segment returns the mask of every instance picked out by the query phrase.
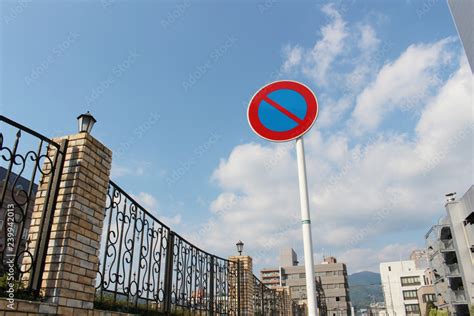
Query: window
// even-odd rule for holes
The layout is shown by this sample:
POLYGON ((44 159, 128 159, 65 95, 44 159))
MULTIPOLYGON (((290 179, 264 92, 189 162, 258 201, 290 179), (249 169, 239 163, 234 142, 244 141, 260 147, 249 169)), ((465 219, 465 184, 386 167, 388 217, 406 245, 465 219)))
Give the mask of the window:
POLYGON ((299 276, 299 278, 305 278, 305 273, 300 273, 299 276))
POLYGON ((340 297, 336 297, 336 301, 340 301, 340 297))
POLYGON ((346 287, 344 283, 339 283, 335 284, 323 284, 322 287, 324 289, 331 289, 344 288, 346 287))
POLYGON ((391 266, 389 266, 388 269, 388 271, 391 271, 391 266))
POLYGON ((417 299, 417 291, 415 290, 406 290, 404 291, 403 292, 403 296, 404 300, 417 299))
POLYGON ((321 272, 317 272, 314 274, 318 277, 333 276, 343 276, 344 274, 344 272, 340 270, 336 271, 331 271, 321 272))
POLYGON ((424 294, 423 297, 423 302, 425 303, 430 302, 434 302, 435 300, 435 294, 424 294))
POLYGON ((405 310, 407 315, 420 315, 420 311, 419 306, 418 304, 409 304, 405 305, 405 310))
POLYGON ((401 282, 402 286, 415 285, 421 285, 419 276, 413 276, 411 277, 401 277, 401 282))

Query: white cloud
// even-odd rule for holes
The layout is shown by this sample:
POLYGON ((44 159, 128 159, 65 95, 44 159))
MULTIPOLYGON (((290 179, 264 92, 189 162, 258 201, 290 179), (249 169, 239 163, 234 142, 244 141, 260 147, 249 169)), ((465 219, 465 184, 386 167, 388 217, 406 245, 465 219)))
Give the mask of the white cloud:
POLYGON ((348 35, 346 27, 346 23, 342 17, 332 4, 327 4, 322 8, 322 12, 326 14, 331 19, 330 23, 321 28, 321 33, 322 37, 307 54, 306 58, 306 62, 303 68, 303 73, 315 81, 322 85, 327 84, 327 74, 336 58, 339 55, 343 52, 344 45, 344 41, 348 35))
POLYGON ((138 164, 138 163, 126 166, 115 163, 112 164, 111 177, 114 178, 118 178, 126 176, 141 176, 145 174, 145 165, 147 164, 138 164))
POLYGON ((384 262, 397 261, 402 259, 407 259, 413 250, 419 249, 421 245, 412 243, 406 244, 397 244, 388 245, 380 249, 364 248, 357 248, 351 249, 340 254, 338 259, 342 262, 351 262, 351 271, 354 272, 366 271, 379 272, 379 263, 384 262))
POLYGON ((335 8, 333 4, 327 4, 320 10, 330 19, 329 23, 325 25, 320 29, 321 37, 311 49, 305 49, 298 45, 292 46, 288 45, 284 47, 283 52, 286 59, 281 69, 287 73, 296 73, 299 71, 309 78, 321 85, 325 85, 329 83, 328 74, 335 60, 344 50, 344 45, 348 32, 346 27, 346 23, 339 12, 335 8))
POLYGON ((144 192, 141 192, 137 194, 132 194, 132 197, 148 211, 152 213, 156 213, 158 209, 158 202, 156 198, 152 195, 148 193, 144 192))
POLYGON ((439 91, 438 95, 432 100, 423 113, 416 127, 416 132, 423 141, 419 145, 419 151, 428 156, 432 156, 441 148, 445 147, 453 141, 453 136, 458 135, 464 130, 464 127, 471 125, 472 130, 473 114, 473 92, 474 84, 473 77, 464 55, 461 59, 462 66, 439 91))
MULTIPOLYGON (((351 36, 353 41, 357 43, 358 51, 354 58, 351 59, 351 64, 354 64, 353 69, 346 74, 342 75, 344 82, 344 90, 345 98, 356 99, 354 94, 360 92, 364 87, 371 75, 377 72, 384 57, 388 52, 392 42, 385 42, 381 46, 381 41, 378 37, 373 26, 369 24, 360 24, 356 26, 357 32, 351 36)), ((350 47, 345 49, 349 51, 350 47)))
POLYGON ((325 105, 321 110, 317 124, 322 127, 328 127, 343 119, 344 115, 353 107, 357 95, 367 82, 367 80, 378 68, 391 47, 391 43, 385 43, 380 50, 381 41, 378 37, 373 26, 368 23, 356 23, 349 25, 338 11, 333 4, 328 4, 322 7, 322 12, 329 18, 329 23, 321 27, 320 32, 321 36, 312 47, 305 48, 299 45, 285 45, 283 51, 285 59, 281 69, 288 76, 301 75, 313 81, 320 103, 325 105), (342 95, 335 98, 324 90, 337 90, 342 91, 342 95), (341 72, 341 65, 345 70, 341 72))
POLYGON ((300 64, 302 58, 303 50, 300 46, 296 46, 292 47, 288 45, 284 48, 285 61, 283 65, 283 71, 287 72, 291 72, 296 66, 300 64))
POLYGON ((162 216, 158 219, 167 225, 173 227, 173 226, 181 224, 182 220, 182 216, 181 214, 177 214, 177 215, 170 217, 162 216))
POLYGON ((172 216, 166 216, 161 214, 158 210, 159 205, 158 201, 152 194, 145 192, 140 192, 137 194, 131 194, 132 198, 133 198, 142 206, 149 212, 158 218, 162 222, 166 225, 174 228, 172 229, 176 229, 176 226, 182 223, 182 214, 176 214, 172 216))
POLYGON ((350 109, 353 103, 352 101, 352 97, 348 95, 349 96, 344 96, 339 99, 335 100, 330 98, 323 97, 319 99, 320 104, 326 105, 321 109, 321 113, 318 115, 317 126, 323 127, 328 127, 340 121, 345 113, 350 109))
MULTIPOLYGON (((367 254, 366 269, 376 269, 377 261, 394 259, 384 254, 406 246, 398 245, 377 249, 365 245, 375 237, 382 239, 388 234, 396 234, 404 231, 428 229, 443 212, 443 194, 449 190, 461 192, 469 187, 472 181, 472 110, 472 75, 464 60, 458 70, 447 80, 436 86, 432 96, 421 110, 419 121, 413 128, 412 136, 400 133, 384 133, 380 131, 366 142, 361 144, 348 130, 328 137, 317 129, 306 135, 307 166, 313 224, 313 236, 316 250, 323 248, 346 261, 352 272, 364 268, 364 263, 358 256, 367 254), (442 155, 443 144, 454 138, 458 139, 449 149, 449 154, 442 155)), ((254 256, 256 265, 276 265, 278 249, 289 246, 301 250, 301 234, 299 218, 299 196, 293 143, 262 145, 251 143, 236 146, 228 157, 220 162, 212 177, 221 192, 211 204, 212 224, 206 230, 206 238, 202 240, 205 249, 212 249, 220 253, 233 253, 235 241, 242 239, 246 244, 246 252, 254 256)), ((445 40, 433 44, 413 45, 396 61, 381 69, 375 82, 390 83, 395 77, 408 81, 398 67, 407 70, 408 65, 412 65, 414 74, 424 80, 426 71, 433 63, 442 62, 450 53, 445 49, 445 40), (413 55, 417 56, 416 67, 413 55)), ((419 235, 413 244, 423 244, 423 235, 419 235)), ((371 85, 370 93, 382 99, 371 85)), ((436 76, 436 68, 427 72, 436 76)), ((413 89, 398 86, 404 91, 413 89)), ((382 85, 378 89, 388 89, 382 85)))
POLYGON ((373 82, 361 92, 357 98, 356 105, 353 115, 354 131, 361 132, 377 128, 387 114, 395 108, 410 108, 424 103, 422 102, 431 95, 429 90, 440 85, 440 79, 436 76, 438 69, 452 60, 453 56, 452 52, 449 48, 448 44, 453 42, 453 38, 446 38, 437 42, 429 44, 418 44, 410 45, 401 55, 397 60, 386 65, 381 69, 373 82))
POLYGON ((376 49, 380 43, 380 40, 379 40, 373 27, 369 24, 364 24, 359 26, 360 35, 360 39, 358 43, 359 48, 363 51, 370 51, 376 49))

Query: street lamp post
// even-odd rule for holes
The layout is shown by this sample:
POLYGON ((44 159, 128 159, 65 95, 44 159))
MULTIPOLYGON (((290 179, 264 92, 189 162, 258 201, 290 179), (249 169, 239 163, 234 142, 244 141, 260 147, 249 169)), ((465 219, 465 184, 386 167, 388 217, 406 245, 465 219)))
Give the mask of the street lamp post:
MULTIPOLYGON (((240 316, 241 314, 241 267, 241 263, 239 257, 237 260, 237 310, 237 315, 240 316)), ((244 243, 240 240, 236 243, 236 247, 240 257, 242 254, 244 243)))

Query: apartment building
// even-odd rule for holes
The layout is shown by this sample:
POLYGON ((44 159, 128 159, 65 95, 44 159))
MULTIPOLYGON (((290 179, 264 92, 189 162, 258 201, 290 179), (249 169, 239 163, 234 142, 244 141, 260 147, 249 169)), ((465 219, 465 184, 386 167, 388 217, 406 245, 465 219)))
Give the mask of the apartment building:
POLYGON ((474 259, 473 255, 474 251, 474 230, 473 226, 474 220, 474 186, 471 186, 461 199, 457 200, 454 192, 447 195, 447 201, 445 205, 447 215, 431 228, 425 236, 427 247, 429 263, 433 272, 433 283, 436 294, 436 306, 440 309, 448 310, 452 315, 469 315, 469 306, 474 304, 474 259))
POLYGON ((371 303, 369 307, 365 312, 365 315, 368 316, 387 316, 385 305, 383 302, 377 302, 375 303, 371 303))
POLYGON ((422 298, 428 299, 432 298, 425 295, 428 293, 433 293, 433 290, 429 288, 431 282, 426 275, 427 271, 426 267, 421 266, 417 266, 417 261, 413 260, 407 260, 403 261, 385 262, 380 264, 380 271, 387 316, 398 316, 402 315, 413 316, 421 316, 420 302, 419 295, 421 293, 422 298), (422 292, 419 292, 419 288, 423 288, 422 292))
MULTIPOLYGON (((345 263, 338 263, 335 257, 327 257, 322 264, 315 265, 315 276, 319 308, 328 316, 342 316, 351 315, 351 307, 348 289, 347 270, 345 263)), ((277 268, 267 268, 261 270, 261 279, 268 287, 275 287, 276 284, 289 287, 291 299, 299 305, 305 305, 307 298, 306 290, 305 269, 304 265, 298 265, 296 253, 291 249, 286 249, 281 252, 280 260, 281 266, 277 268)))
POLYGON ((280 278, 281 272, 280 273, 280 268, 270 268, 266 269, 262 269, 260 273, 261 275, 261 281, 268 287, 272 289, 274 289, 280 286, 281 286, 280 278))
POLYGON ((266 268, 262 269, 260 273, 262 282, 268 287, 273 289, 282 286, 281 277, 282 274, 281 267, 298 266, 297 255, 292 248, 288 248, 280 250, 280 267, 276 268, 266 268))

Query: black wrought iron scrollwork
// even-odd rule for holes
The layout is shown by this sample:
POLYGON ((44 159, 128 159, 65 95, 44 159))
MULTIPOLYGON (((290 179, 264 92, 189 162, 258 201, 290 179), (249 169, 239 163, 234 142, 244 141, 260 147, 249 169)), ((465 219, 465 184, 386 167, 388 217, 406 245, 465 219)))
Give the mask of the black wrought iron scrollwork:
POLYGON ((97 279, 97 300, 111 300, 123 304, 132 309, 160 310, 165 300, 164 285, 163 281, 165 266, 166 252, 170 229, 148 212, 130 196, 114 183, 110 182, 107 196, 106 209, 106 216, 104 222, 104 232, 101 244, 100 270, 97 279))
POLYGON ((125 305, 129 311, 152 310, 168 312, 180 309, 215 313, 222 315, 230 314, 236 310, 231 298, 232 292, 231 279, 237 280, 236 263, 208 253, 196 247, 174 232, 145 209, 115 183, 110 181, 107 197, 103 239, 101 243, 100 270, 97 276, 96 301, 111 301, 125 305))
POLYGON ((253 276, 253 308, 255 315, 263 315, 264 311, 263 296, 264 284, 255 276, 253 276))
MULTIPOLYGON (((27 290, 38 290, 44 263, 45 248, 44 243, 34 243, 33 248, 29 247, 28 233, 38 186, 47 182, 48 184, 43 191, 42 197, 44 202, 35 206, 41 211, 44 217, 37 220, 43 222, 44 218, 54 203, 54 191, 58 189, 58 185, 49 181, 59 174, 65 154, 65 147, 38 133, 3 116, 0 116, 0 275, 13 273, 16 280, 22 280, 24 275, 28 273, 28 278, 27 290), (30 264, 22 264, 27 261, 30 264), (12 257, 14 262, 12 267, 12 257)), ((40 230, 37 234, 43 234, 44 240, 48 240, 47 231, 40 230)))
POLYGON ((287 315, 290 311, 290 304, 289 298, 282 288, 279 292, 277 289, 270 288, 261 281, 254 275, 253 278, 253 295, 252 299, 253 305, 253 311, 255 315, 287 315))
MULTIPOLYGON (((152 215, 116 184, 110 180, 107 198, 103 239, 101 245, 100 270, 97 276, 97 285, 96 302, 110 301, 126 306, 122 310, 138 312, 150 310, 167 313, 183 310, 214 315, 239 315, 238 310, 239 290, 241 274, 238 262, 231 261, 214 255, 202 250, 190 243, 152 215)), ((282 308, 280 295, 276 291, 267 287, 254 276, 253 282, 258 291, 254 290, 254 308, 257 314, 266 315, 277 315, 282 308)))
MULTIPOLYGON (((178 310, 191 311, 198 314, 223 315, 240 315, 239 301, 243 283, 240 263, 222 258, 198 248, 173 231, 144 208, 111 180, 108 188, 103 232, 101 236, 99 266, 96 281, 96 302, 112 302, 123 311, 156 311, 168 314, 178 310)), ((16 280, 28 280, 27 289, 37 295, 41 285, 59 185, 67 147, 67 140, 62 140, 58 143, 5 117, 0 115, 0 276, 10 270, 10 259, 14 259, 14 272, 16 280), (36 231, 30 235, 37 239, 30 242, 28 235, 33 207, 43 215, 35 219, 36 231), (14 229, 15 242, 9 246, 7 236, 14 229), (23 278, 28 273, 28 278, 23 278)), ((265 286, 255 277, 254 281, 262 291, 254 294, 254 301, 259 301, 255 309, 265 315, 273 315, 281 309, 279 293, 265 286)))

